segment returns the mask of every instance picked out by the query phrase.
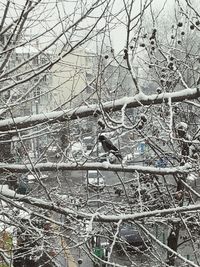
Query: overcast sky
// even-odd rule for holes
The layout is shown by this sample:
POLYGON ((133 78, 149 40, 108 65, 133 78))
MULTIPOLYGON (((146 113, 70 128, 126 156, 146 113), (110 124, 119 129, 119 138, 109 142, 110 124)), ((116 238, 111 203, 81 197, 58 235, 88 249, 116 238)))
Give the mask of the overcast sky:
MULTIPOLYGON (((88 8, 89 4, 87 4, 84 8, 84 4, 80 9, 80 5, 87 1, 82 0, 81 2, 75 1, 71 1, 61 0, 57 1, 53 0, 44 0, 40 6, 40 8, 36 10, 33 16, 29 18, 29 26, 27 30, 27 34, 35 34, 40 33, 46 29, 50 28, 54 24, 59 21, 59 17, 68 17, 66 16, 75 12, 73 12, 76 8, 75 17, 77 17, 80 11, 84 12, 84 9, 88 8), (35 19, 38 22, 34 22, 35 19)), ((119 17, 112 21, 112 27, 116 22, 118 27, 112 30, 111 37, 112 43, 114 47, 117 51, 123 49, 126 39, 126 28, 122 21, 126 19, 120 15, 119 17)), ((174 7, 175 0, 154 0, 152 4, 152 9, 154 13, 154 16, 159 18, 159 19, 168 17, 169 19, 174 7)), ((21 7, 25 2, 25 0, 13 0, 12 3, 14 3, 13 8, 9 13, 9 19, 11 20, 20 14, 21 7)), ((117 14, 118 10, 120 10, 123 6, 124 0, 116 0, 113 6, 112 10, 113 14, 117 14)), ((133 15, 138 13, 145 0, 136 0, 133 7, 133 15)), ((55 37, 58 33, 62 31, 62 26, 66 25, 65 19, 62 25, 61 24, 50 33, 48 33, 51 38, 55 37)), ((0 13, 4 8, 8 0, 0 0, 0 13)), ((144 20, 146 20, 149 27, 153 26, 151 20, 148 24, 147 18, 151 16, 148 10, 145 15, 144 20)), ((98 13, 102 12, 100 7, 94 14, 98 17, 98 13)), ((88 23, 89 26, 92 19, 88 19, 85 25, 88 23)), ((48 38, 43 38, 44 43, 48 42, 48 38)), ((103 21, 98 27, 99 28, 103 25, 103 21)), ((180 0, 181 3, 185 2, 185 0, 180 0)), ((94 0, 89 0, 89 2, 94 2, 94 0)), ((107 43, 109 34, 107 33, 107 43)), ((195 1, 193 0, 193 4, 195 1)), ((107 28, 107 32, 109 29, 107 28)))

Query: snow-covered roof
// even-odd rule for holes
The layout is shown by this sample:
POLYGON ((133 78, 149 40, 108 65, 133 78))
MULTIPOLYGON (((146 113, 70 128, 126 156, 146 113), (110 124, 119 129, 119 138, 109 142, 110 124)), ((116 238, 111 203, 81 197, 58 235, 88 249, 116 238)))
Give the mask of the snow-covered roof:
POLYGON ((36 53, 35 54, 39 52, 40 51, 36 48, 30 45, 25 45, 27 46, 22 46, 15 48, 15 52, 18 54, 32 54, 36 53))

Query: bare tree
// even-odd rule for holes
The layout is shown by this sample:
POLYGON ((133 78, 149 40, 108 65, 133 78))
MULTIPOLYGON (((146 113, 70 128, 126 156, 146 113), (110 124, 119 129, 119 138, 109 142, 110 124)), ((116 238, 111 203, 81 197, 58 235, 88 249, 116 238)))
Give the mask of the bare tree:
POLYGON ((0 218, 0 259, 3 266, 173 266, 199 266, 199 196, 199 94, 199 33, 200 19, 198 5, 189 1, 167 1, 161 1, 159 7, 154 0, 137 1, 131 0, 115 1, 100 0, 92 1, 51 1, 33 0, 16 1, 0 1, 1 11, 0 34, 0 171, 1 175, 0 196, 1 211, 0 218))

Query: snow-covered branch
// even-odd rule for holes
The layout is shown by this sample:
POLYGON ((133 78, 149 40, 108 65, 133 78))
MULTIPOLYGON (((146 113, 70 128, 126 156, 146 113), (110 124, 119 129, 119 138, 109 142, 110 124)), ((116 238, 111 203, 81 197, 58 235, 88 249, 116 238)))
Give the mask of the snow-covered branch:
MULTIPOLYGON (((90 116, 101 113, 99 106, 96 104, 91 105, 81 106, 73 109, 51 112, 43 114, 38 114, 30 116, 18 117, 9 119, 1 120, 0 123, 0 131, 6 131, 18 127, 16 128, 20 129, 28 127, 42 123, 49 123, 62 122, 90 116)), ((170 97, 171 103, 176 102, 187 100, 196 99, 200 96, 200 92, 198 88, 194 88, 192 89, 186 89, 171 93, 153 94, 152 95, 138 94, 133 97, 124 97, 120 99, 103 103, 101 108, 103 108, 104 112, 117 111, 121 110, 125 105, 127 109, 128 108, 134 108, 142 106, 146 106, 154 104, 155 105, 160 104, 165 102, 168 103, 170 97)))
POLYGON ((6 197, 32 205, 41 208, 53 211, 60 214, 67 215, 75 216, 78 219, 85 219, 90 220, 93 216, 93 221, 100 222, 114 222, 132 220, 136 220, 144 218, 157 217, 161 217, 169 214, 189 212, 196 211, 200 209, 200 204, 188 205, 190 206, 177 207, 166 209, 161 209, 163 210, 158 209, 153 211, 141 212, 136 212, 132 214, 121 214, 115 215, 103 214, 96 212, 96 216, 94 218, 94 214, 86 212, 78 211, 66 208, 63 208, 56 204, 52 202, 50 202, 32 197, 16 194, 15 191, 2 187, 0 194, 0 198, 1 200, 1 196, 6 197))
POLYGON ((71 170, 81 170, 85 171, 90 170, 97 170, 106 171, 121 172, 132 173, 136 171, 140 173, 146 173, 162 175, 171 174, 171 175, 176 174, 185 174, 190 173, 193 171, 192 167, 186 166, 169 167, 163 168, 152 167, 137 165, 129 165, 129 166, 118 164, 110 164, 106 162, 104 163, 98 163, 94 162, 90 163, 81 162, 73 163, 53 163, 50 162, 46 163, 38 163, 34 165, 30 164, 22 165, 24 164, 10 164, 0 163, 0 171, 7 171, 13 173, 26 173, 30 171, 48 171, 71 170))

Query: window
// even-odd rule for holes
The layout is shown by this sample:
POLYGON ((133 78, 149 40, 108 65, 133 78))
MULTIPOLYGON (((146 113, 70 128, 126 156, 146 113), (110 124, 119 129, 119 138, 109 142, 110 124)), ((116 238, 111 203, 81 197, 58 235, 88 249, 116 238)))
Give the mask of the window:
POLYGON ((34 93, 34 97, 36 97, 40 95, 41 93, 41 89, 38 87, 37 87, 34 92, 33 95, 34 93))

